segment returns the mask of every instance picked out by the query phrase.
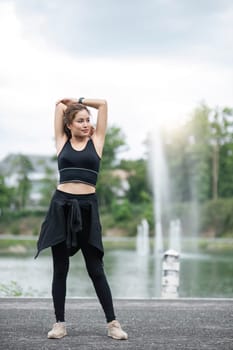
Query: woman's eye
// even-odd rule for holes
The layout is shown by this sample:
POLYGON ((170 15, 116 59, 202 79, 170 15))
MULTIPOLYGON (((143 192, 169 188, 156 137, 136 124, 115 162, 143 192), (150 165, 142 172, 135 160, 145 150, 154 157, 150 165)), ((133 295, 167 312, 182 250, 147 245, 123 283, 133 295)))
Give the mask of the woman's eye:
POLYGON ((78 123, 82 123, 87 122, 85 123, 90 123, 90 119, 85 119, 87 120, 81 119, 77 120, 78 123))

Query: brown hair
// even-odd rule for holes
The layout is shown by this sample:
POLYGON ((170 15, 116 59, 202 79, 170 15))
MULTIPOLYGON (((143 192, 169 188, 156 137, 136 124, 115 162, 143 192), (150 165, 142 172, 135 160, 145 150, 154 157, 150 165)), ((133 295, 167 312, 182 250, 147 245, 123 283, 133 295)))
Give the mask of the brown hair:
POLYGON ((74 119, 76 115, 79 111, 86 110, 90 116, 90 112, 89 109, 85 106, 81 104, 77 103, 73 103, 69 105, 65 111, 64 116, 64 130, 66 134, 68 137, 69 139, 72 136, 70 130, 67 126, 71 124, 74 119))

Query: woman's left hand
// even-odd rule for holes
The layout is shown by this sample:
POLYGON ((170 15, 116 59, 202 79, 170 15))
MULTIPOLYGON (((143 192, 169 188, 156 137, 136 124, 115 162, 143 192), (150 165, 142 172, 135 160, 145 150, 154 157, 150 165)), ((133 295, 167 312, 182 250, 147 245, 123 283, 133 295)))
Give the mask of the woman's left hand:
POLYGON ((78 99, 74 98, 65 98, 58 100, 56 103, 57 106, 59 103, 62 103, 66 105, 67 106, 68 106, 74 103, 78 103, 78 99))

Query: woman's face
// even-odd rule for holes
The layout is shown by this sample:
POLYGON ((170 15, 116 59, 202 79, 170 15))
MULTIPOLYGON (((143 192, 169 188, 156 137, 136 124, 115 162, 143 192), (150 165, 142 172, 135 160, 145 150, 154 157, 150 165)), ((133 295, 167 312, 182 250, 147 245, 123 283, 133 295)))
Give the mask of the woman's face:
POLYGON ((89 113, 85 110, 80 110, 82 111, 77 112, 72 122, 69 126, 72 136, 76 136, 83 137, 87 136, 90 134, 92 126, 91 124, 90 117, 89 113))

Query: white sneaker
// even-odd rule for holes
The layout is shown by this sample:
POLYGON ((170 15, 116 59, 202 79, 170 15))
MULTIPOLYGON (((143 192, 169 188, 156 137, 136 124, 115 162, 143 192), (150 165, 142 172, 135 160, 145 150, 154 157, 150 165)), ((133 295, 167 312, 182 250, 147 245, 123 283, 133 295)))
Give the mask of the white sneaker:
POLYGON ((54 324, 52 330, 51 329, 48 333, 48 338, 51 339, 58 339, 62 338, 67 335, 66 329, 66 325, 65 322, 58 322, 54 324))
POLYGON ((112 339, 123 340, 127 340, 128 338, 128 336, 126 332, 122 330, 120 323, 116 320, 111 321, 113 322, 108 323, 108 336, 114 338, 112 339))

